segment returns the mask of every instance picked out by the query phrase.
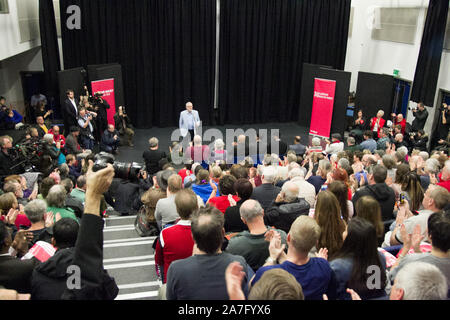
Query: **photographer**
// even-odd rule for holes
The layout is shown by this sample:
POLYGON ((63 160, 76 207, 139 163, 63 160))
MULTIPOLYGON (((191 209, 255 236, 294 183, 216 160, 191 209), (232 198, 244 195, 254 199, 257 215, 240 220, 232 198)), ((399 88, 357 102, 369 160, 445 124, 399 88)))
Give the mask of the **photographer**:
POLYGON ((428 135, 424 132, 425 131, 421 129, 414 133, 410 133, 411 143, 412 149, 416 149, 422 151, 427 151, 428 135))
POLYGON ((114 126, 110 124, 109 123, 107 131, 106 129, 102 135, 101 144, 101 151, 104 151, 109 153, 118 154, 117 150, 120 142, 119 134, 117 130, 115 130, 114 126))
POLYGON ((426 121, 428 117, 428 112, 425 108, 423 102, 419 102, 417 106, 417 108, 412 109, 413 114, 415 118, 412 123, 412 131, 416 132, 424 128, 426 121))
POLYGON ((97 114, 96 121, 98 131, 101 135, 107 128, 108 123, 107 120, 107 109, 110 109, 110 105, 107 101, 102 99, 103 93, 102 95, 99 91, 98 92, 94 94, 94 96, 90 102, 94 107, 97 114))
POLYGON ((438 137, 439 141, 441 139, 445 140, 447 137, 449 128, 450 118, 450 110, 449 106, 445 103, 444 102, 442 106, 439 110, 441 114, 439 123, 438 128, 438 137))
POLYGON ((134 146, 132 142, 132 140, 134 136, 134 129, 129 118, 126 113, 125 107, 121 106, 119 106, 118 110, 114 117, 115 126, 121 136, 125 135, 128 142, 128 145, 132 147, 134 146))
POLYGON ((93 133, 94 133, 94 129, 92 123, 93 119, 93 115, 88 112, 84 107, 79 110, 78 124, 80 127, 80 132, 81 142, 82 146, 86 149, 92 150, 94 146, 95 143, 93 133))
POLYGON ((13 139, 9 136, 1 136, 0 139, 0 176, 4 176, 14 174, 18 174, 23 172, 20 172, 20 167, 16 167, 15 169, 11 170, 11 169, 15 164, 14 160, 10 153, 11 148, 12 150, 12 145, 13 139))

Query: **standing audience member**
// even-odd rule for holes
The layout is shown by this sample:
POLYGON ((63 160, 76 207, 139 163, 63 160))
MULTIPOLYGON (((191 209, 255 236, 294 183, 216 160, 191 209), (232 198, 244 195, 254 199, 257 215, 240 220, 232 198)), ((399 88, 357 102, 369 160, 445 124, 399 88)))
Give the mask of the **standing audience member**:
POLYGON ((143 156, 145 162, 147 173, 151 176, 155 175, 160 169, 159 166, 159 161, 162 159, 167 157, 166 153, 163 151, 159 149, 159 141, 156 137, 152 137, 149 141, 149 150, 144 151, 143 156))
MULTIPOLYGON (((162 230, 156 245, 155 254, 155 261, 157 265, 161 266, 163 270, 162 275, 162 282, 166 284, 168 269, 172 262, 190 257, 192 254, 194 243, 191 230, 191 216, 194 211, 198 209, 198 203, 196 195, 189 189, 178 191, 174 196, 175 210, 178 212, 180 219, 177 223, 162 230)), ((171 184, 174 176, 169 177, 169 193, 171 188, 171 184)), ((164 198, 159 201, 165 200, 164 198)))

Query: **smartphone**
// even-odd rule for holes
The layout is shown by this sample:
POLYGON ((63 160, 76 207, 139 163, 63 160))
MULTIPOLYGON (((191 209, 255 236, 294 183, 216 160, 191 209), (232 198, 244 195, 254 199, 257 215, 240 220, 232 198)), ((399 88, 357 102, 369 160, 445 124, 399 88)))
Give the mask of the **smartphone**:
POLYGON ((399 199, 400 204, 404 204, 405 200, 405 195, 404 194, 400 194, 400 201, 399 199))

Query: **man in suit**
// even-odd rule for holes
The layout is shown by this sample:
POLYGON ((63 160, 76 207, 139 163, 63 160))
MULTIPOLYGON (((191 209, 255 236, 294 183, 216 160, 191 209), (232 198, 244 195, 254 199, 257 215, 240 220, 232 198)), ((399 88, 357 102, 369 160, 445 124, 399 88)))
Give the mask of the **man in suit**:
POLYGON ((77 118, 78 114, 78 103, 76 100, 74 96, 74 91, 70 89, 66 91, 67 97, 67 98, 64 102, 62 109, 65 132, 65 135, 68 136, 70 132, 70 127, 74 126, 78 126, 77 118))
POLYGON ((28 260, 22 260, 15 257, 10 254, 10 248, 13 244, 15 250, 19 251, 21 255, 24 254, 28 251, 27 242, 27 237, 30 237, 25 230, 17 232, 14 243, 6 224, 2 221, 0 221, 0 285, 8 289, 16 290, 20 293, 27 293, 31 292, 31 276, 34 268, 38 261, 34 259, 28 260))
POLYGON ((268 166, 263 169, 262 180, 262 185, 254 189, 252 194, 251 199, 256 200, 260 203, 264 210, 267 210, 272 204, 272 203, 276 198, 282 189, 278 187, 273 184, 275 180, 276 174, 276 169, 272 166, 268 166))
POLYGON ((189 103, 186 103, 186 110, 182 111, 180 115, 179 123, 179 127, 181 132, 181 134, 184 138, 189 132, 190 136, 190 140, 192 141, 194 137, 197 133, 197 128, 200 126, 201 122, 198 112, 199 111, 193 110, 193 105, 191 102, 187 102, 189 103))
POLYGON ((416 132, 419 130, 423 129, 427 120, 428 116, 428 111, 426 110, 423 102, 419 102, 417 108, 412 110, 413 114, 415 118, 412 123, 412 131, 416 132))
POLYGON ((298 157, 299 155, 302 156, 305 154, 306 150, 306 146, 300 143, 301 139, 301 137, 300 136, 296 136, 294 140, 294 145, 290 145, 289 147, 289 151, 290 150, 296 151, 295 152, 298 157))

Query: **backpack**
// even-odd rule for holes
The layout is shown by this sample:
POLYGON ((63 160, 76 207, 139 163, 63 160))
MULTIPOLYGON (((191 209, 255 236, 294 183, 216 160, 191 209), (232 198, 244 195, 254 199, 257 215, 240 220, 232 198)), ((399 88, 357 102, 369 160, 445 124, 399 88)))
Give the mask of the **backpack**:
POLYGON ((139 210, 136 216, 136 218, 134 224, 135 229, 139 236, 144 237, 157 236, 159 233, 156 223, 149 223, 147 217, 147 213, 145 205, 143 205, 139 210))

